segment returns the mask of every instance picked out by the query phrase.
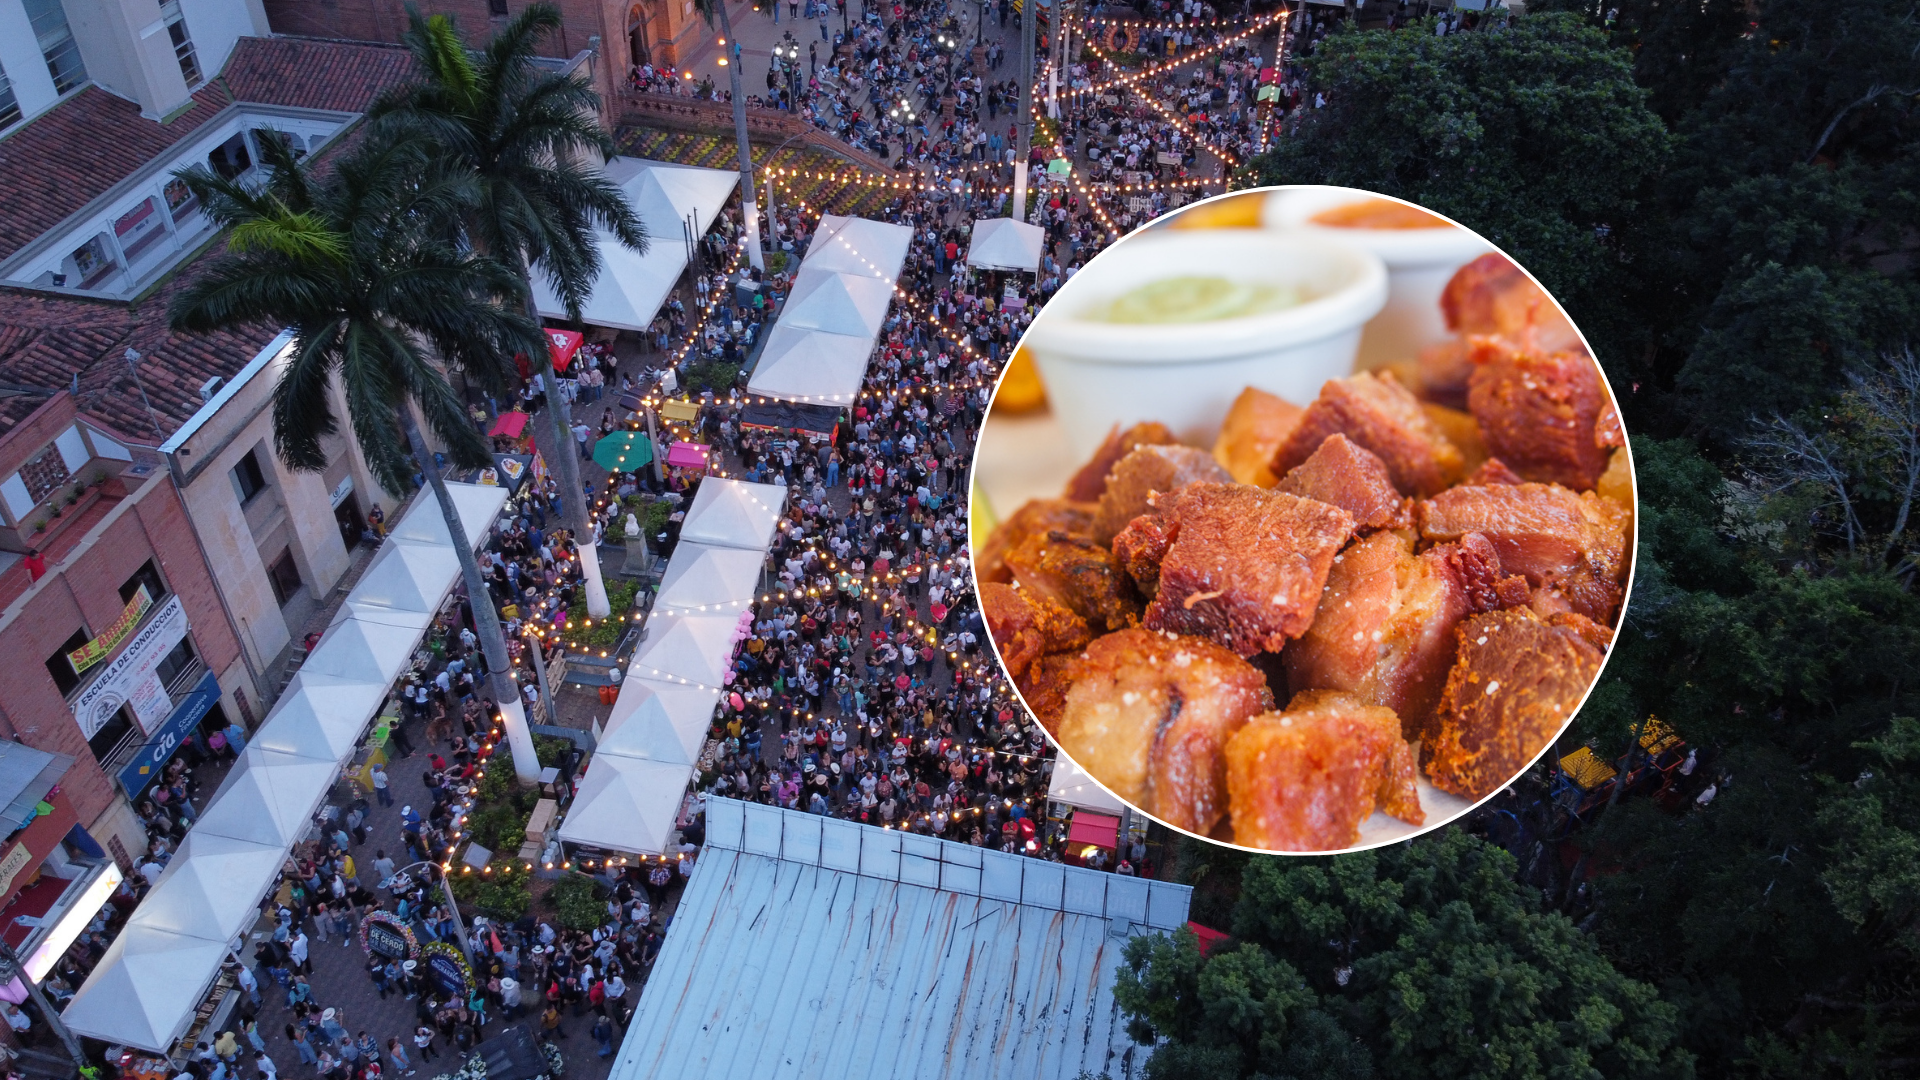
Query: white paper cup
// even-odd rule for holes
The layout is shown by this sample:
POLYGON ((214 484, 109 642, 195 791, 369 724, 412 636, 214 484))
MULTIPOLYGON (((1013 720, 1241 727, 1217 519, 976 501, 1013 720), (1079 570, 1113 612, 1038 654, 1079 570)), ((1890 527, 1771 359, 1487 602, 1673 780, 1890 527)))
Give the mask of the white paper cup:
POLYGON ((1450 338, 1438 300, 1446 284, 1460 267, 1495 248, 1475 233, 1457 225, 1426 229, 1367 229, 1317 225, 1309 220, 1313 215, 1340 205, 1370 200, 1404 201, 1358 189, 1315 185, 1282 187, 1269 196, 1263 219, 1268 228, 1358 244, 1382 259, 1388 270, 1389 294, 1385 309, 1367 327, 1360 343, 1357 367, 1363 371, 1414 359, 1422 349, 1450 338))
POLYGON ((1158 419, 1183 440, 1200 445, 1210 444, 1233 399, 1249 385, 1304 406, 1313 400, 1327 380, 1351 375, 1363 327, 1387 301, 1387 271, 1379 258, 1351 242, 1260 229, 1138 232, 1101 252, 1060 289, 1037 316, 1024 339, 1046 385, 1050 403, 1074 453, 1084 458, 1095 451, 1113 426, 1158 419), (1292 308, 1249 316, 1190 323, 1122 324, 1086 318, 1089 311, 1154 280, 1197 275, 1298 288, 1308 299, 1292 308))

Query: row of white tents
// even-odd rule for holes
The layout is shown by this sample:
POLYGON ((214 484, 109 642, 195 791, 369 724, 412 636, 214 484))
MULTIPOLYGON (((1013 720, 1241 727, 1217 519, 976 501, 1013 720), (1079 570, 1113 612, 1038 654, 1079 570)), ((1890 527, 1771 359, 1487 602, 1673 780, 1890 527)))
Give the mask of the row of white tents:
MULTIPOLYGON (((80 1035, 163 1053, 186 1031, 222 963, 260 916, 260 902, 277 884, 292 845, 313 827, 314 817, 459 577, 457 556, 436 500, 417 498, 390 536, 143 901, 63 1012, 65 1024, 80 1035)), ((474 541, 484 539, 507 494, 498 487, 449 484, 465 533, 474 541)))
POLYGON ((563 841, 634 854, 664 854, 724 686, 744 615, 752 610, 765 557, 784 507, 785 487, 711 478, 704 480, 686 516, 647 625, 647 638, 634 653, 613 709, 602 727, 594 754, 558 834, 563 841))
POLYGON ((859 218, 825 214, 820 220, 781 314, 768 334, 747 388, 750 394, 791 401, 849 406, 857 400, 876 340, 884 326, 894 290, 913 237, 911 227, 859 218))

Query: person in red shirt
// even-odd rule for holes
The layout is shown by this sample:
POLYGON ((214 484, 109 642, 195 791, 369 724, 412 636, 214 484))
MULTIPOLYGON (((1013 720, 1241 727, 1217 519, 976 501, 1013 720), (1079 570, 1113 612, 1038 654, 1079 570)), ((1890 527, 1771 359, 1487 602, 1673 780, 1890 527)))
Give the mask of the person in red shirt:
POLYGON ((36 581, 45 575, 47 569, 44 556, 35 548, 30 548, 23 561, 30 578, 30 582, 36 581))

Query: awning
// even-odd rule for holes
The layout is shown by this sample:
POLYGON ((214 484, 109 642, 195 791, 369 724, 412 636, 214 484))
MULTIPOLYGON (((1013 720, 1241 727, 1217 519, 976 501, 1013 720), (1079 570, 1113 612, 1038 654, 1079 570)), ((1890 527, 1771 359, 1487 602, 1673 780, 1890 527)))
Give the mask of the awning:
POLYGON ((1093 780, 1091 776, 1062 754, 1056 757, 1047 795, 1049 800, 1076 807, 1117 814, 1123 810, 1124 803, 1093 780))
POLYGON ((491 436, 517 438, 523 433, 530 416, 522 411, 515 410, 500 414, 489 432, 491 436))
POLYGON ((974 224, 967 258, 967 264, 987 269, 1035 272, 1039 269, 1044 243, 1044 230, 1039 226, 1009 218, 978 219, 974 224))
MULTIPOLYGON (((653 237, 644 255, 619 243, 610 232, 594 229, 602 269, 580 314, 583 321, 590 325, 641 332, 646 330, 687 265, 689 245, 681 241, 682 230, 690 225, 695 238, 704 235, 738 183, 738 171, 699 168, 618 156, 607 163, 603 175, 622 190, 637 217, 646 224, 653 237)), ((544 265, 534 267, 533 293, 538 313, 546 319, 567 319, 568 313, 549 281, 544 265)))
POLYGON ((626 757, 614 754, 596 754, 591 760, 557 835, 564 841, 606 849, 638 853, 658 853, 664 851, 693 771, 690 765, 626 757))
POLYGON ((4 807, 0 807, 0 838, 9 835, 35 816, 35 808, 58 783, 75 759, 71 756, 46 752, 9 740, 0 740, 0 801, 4 801, 4 807))
POLYGON ((698 402, 680 399, 665 401, 659 409, 660 415, 666 419, 690 424, 699 418, 701 406, 698 402))
POLYGON ((868 219, 827 215, 822 217, 794 280, 790 296, 761 348, 747 387, 750 394, 790 401, 850 404, 858 398, 877 335, 885 322, 892 293, 912 241, 912 228, 868 219))
POLYGON ((1223 943, 1231 940, 1231 935, 1202 925, 1196 922, 1189 921, 1186 925, 1197 936, 1199 951, 1203 957, 1208 955, 1212 949, 1218 947, 1223 943))
POLYGON ((706 468, 709 462, 710 448, 705 444, 682 441, 677 441, 670 446, 666 458, 666 465, 678 468, 706 468))
POLYGON ((784 508, 787 489, 779 485, 759 484, 715 478, 704 479, 682 523, 678 540, 752 549, 763 555, 771 543, 773 532, 784 508))
POLYGON ((843 410, 838 406, 813 405, 784 401, 774 401, 770 403, 749 405, 740 411, 739 420, 741 426, 821 435, 830 439, 835 435, 843 410))
POLYGON ((1111 849, 1116 848, 1120 818, 1077 810, 1071 821, 1067 838, 1069 845, 1089 844, 1100 848, 1111 849))
POLYGON ((654 605, 655 611, 719 611, 736 616, 754 600, 765 556, 758 550, 705 544, 683 538, 675 548, 662 579, 654 605))
POLYGON ((874 338, 795 327, 778 322, 768 335, 747 389, 752 394, 784 399, 816 403, 852 404, 859 396, 874 343, 874 338))
POLYGON ((634 653, 629 669, 631 673, 673 681, 680 681, 716 689, 722 686, 732 657, 734 634, 738 621, 737 612, 714 614, 667 612, 654 614, 647 623, 647 638, 634 653))

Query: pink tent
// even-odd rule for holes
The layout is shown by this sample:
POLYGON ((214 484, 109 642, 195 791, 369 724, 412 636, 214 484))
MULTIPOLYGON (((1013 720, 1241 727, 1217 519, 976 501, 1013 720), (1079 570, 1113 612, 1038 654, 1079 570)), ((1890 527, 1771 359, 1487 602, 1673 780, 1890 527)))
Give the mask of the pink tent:
POLYGON ((679 468, 704 468, 708 465, 710 449, 708 445, 682 441, 677 441, 670 446, 666 459, 667 466, 679 468))

